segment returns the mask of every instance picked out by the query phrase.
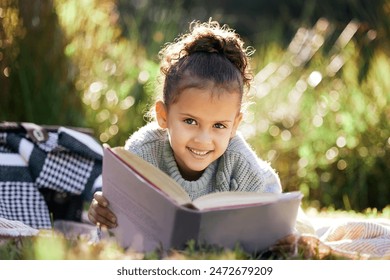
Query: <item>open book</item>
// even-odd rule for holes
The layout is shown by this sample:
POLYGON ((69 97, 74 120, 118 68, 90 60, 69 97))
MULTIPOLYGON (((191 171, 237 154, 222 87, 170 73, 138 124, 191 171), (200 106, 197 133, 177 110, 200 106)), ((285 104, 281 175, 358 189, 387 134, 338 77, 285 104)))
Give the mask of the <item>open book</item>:
POLYGON ((299 207, 302 197, 301 192, 294 192, 278 194, 245 192, 217 192, 197 198, 193 201, 179 184, 161 170, 121 147, 110 148, 104 146, 103 169, 103 193, 110 203, 110 207, 117 217, 118 227, 112 230, 119 243, 124 247, 130 247, 136 251, 146 252, 158 249, 167 250, 171 248, 182 248, 189 240, 193 239, 199 242, 230 248, 239 245, 245 250, 251 252, 262 250, 270 246, 278 240, 293 232, 299 207))

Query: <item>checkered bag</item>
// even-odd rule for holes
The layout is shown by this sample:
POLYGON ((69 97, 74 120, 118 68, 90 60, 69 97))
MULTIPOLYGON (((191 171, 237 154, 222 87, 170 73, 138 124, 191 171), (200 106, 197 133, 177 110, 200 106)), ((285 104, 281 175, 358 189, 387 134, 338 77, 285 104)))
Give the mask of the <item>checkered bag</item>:
POLYGON ((60 215, 58 206, 66 200, 68 206, 76 203, 79 217, 81 215, 82 201, 90 201, 95 190, 101 187, 102 153, 101 145, 92 137, 83 131, 79 131, 73 128, 59 127, 43 127, 30 123, 0 123, 0 217, 11 220, 20 221, 34 228, 51 228, 51 213, 55 217, 60 215))

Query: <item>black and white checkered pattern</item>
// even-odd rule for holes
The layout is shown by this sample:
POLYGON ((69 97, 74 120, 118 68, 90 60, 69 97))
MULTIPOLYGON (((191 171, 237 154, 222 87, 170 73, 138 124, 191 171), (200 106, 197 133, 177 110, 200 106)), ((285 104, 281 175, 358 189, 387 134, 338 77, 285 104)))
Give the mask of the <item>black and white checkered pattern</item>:
POLYGON ((45 187, 59 191, 65 191, 76 194, 80 194, 83 192, 89 176, 94 166, 94 161, 91 159, 83 157, 68 151, 57 153, 49 153, 45 160, 41 171, 36 179, 36 183, 39 189, 45 187))
POLYGON ((20 221, 35 228, 50 228, 51 226, 49 211, 44 198, 36 188, 34 182, 0 182, 0 216, 9 220, 13 220, 20 221))
POLYGON ((36 144, 29 140, 24 133, 0 133, 0 216, 7 219, 20 221, 34 228, 50 228, 51 224, 49 211, 45 201, 39 190, 44 188, 77 195, 81 195, 87 200, 91 199, 93 190, 101 186, 96 186, 96 182, 101 182, 102 156, 101 146, 90 136, 61 126, 56 133, 50 132, 48 140, 42 143, 36 144))

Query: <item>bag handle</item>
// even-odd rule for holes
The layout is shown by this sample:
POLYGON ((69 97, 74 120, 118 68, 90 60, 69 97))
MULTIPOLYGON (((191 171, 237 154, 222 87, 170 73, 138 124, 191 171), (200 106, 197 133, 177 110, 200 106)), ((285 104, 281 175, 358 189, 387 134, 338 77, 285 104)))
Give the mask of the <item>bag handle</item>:
MULTIPOLYGON (((39 125, 34 123, 28 122, 12 122, 2 121, 0 124, 0 131, 11 132, 26 132, 29 137, 33 142, 38 143, 44 142, 48 140, 48 132, 56 132, 62 126, 54 125, 39 125)), ((66 127, 88 135, 93 136, 93 130, 89 128, 78 127, 66 126, 66 127)))
POLYGON ((34 123, 26 122, 21 122, 18 124, 24 128, 27 134, 32 141, 38 143, 44 142, 48 140, 48 133, 45 128, 34 123))
POLYGON ((27 135, 33 142, 38 143, 44 142, 48 140, 48 133, 46 129, 34 123, 26 122, 7 122, 5 121, 0 123, 0 131, 11 132, 25 132, 27 135))

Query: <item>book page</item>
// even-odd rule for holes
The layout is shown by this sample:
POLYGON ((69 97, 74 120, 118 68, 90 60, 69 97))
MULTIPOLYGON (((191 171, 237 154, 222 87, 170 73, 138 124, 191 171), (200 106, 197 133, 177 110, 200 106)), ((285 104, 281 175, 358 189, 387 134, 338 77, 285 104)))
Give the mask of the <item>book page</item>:
POLYGON ((274 203, 280 200, 293 199, 302 196, 301 192, 279 193, 269 193, 247 192, 216 192, 200 197, 193 201, 193 205, 198 209, 203 210, 209 209, 224 208, 230 208, 253 205, 274 203))
POLYGON ((189 196, 185 190, 175 181, 169 176, 159 169, 136 155, 127 150, 122 147, 115 147, 109 149, 116 155, 133 170, 139 175, 149 182, 155 187, 159 189, 164 193, 174 200, 180 205, 190 204, 191 200, 189 196))

